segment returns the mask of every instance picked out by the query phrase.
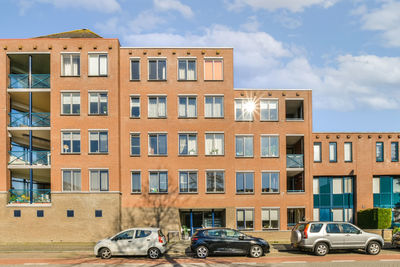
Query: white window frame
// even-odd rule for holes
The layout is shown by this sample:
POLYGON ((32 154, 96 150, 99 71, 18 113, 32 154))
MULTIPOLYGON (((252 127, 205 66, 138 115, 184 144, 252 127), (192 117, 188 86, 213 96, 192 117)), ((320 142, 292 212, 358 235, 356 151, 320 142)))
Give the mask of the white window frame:
POLYGON ((130 98, 130 118, 133 119, 140 119, 141 115, 141 100, 140 95, 131 95, 130 98), (132 99, 137 99, 139 100, 138 104, 139 110, 139 116, 136 117, 132 116, 132 109, 133 105, 132 103, 132 99))
POLYGON ((178 81, 197 81, 197 58, 195 57, 178 57, 177 60, 177 75, 178 81), (188 63, 189 61, 193 61, 195 62, 194 79, 187 79, 188 63), (183 79, 178 75, 180 75, 179 68, 179 61, 186 61, 185 78, 183 79))
POLYGON ((62 187, 62 191, 65 192, 81 192, 82 190, 82 174, 81 169, 77 168, 73 168, 69 169, 61 169, 62 187), (71 190, 65 190, 64 187, 64 172, 71 172, 71 190), (75 185, 74 174, 75 172, 79 172, 80 174, 80 182, 79 186, 80 190, 74 190, 75 185))
POLYGON ((107 116, 109 112, 109 104, 108 91, 89 91, 88 94, 88 115, 93 116, 107 116), (91 94, 96 94, 97 96, 97 100, 98 106, 97 113, 91 113, 90 107, 91 101, 91 94), (107 108, 106 113, 102 113, 100 109, 101 104, 101 99, 100 95, 102 94, 106 94, 107 106, 106 106, 107 108))
POLYGON ((154 194, 167 194, 169 191, 168 171, 166 170, 149 170, 148 172, 149 178, 148 183, 149 181, 149 193, 154 194), (150 186, 151 182, 150 181, 151 177, 151 173, 157 173, 158 177, 158 191, 156 192, 152 192, 150 186), (165 172, 166 174, 166 182, 167 188, 166 192, 160 192, 160 174, 165 172))
POLYGON ((208 169, 206 170, 205 171, 205 190, 207 194, 224 194, 226 189, 225 176, 225 170, 212 169, 208 169), (221 191, 216 191, 216 183, 217 185, 216 178, 216 174, 217 172, 221 172, 223 176, 223 190, 221 191), (215 190, 213 191, 208 191, 207 184, 207 173, 208 173, 211 172, 213 173, 213 181, 215 190))
POLYGON ((247 117, 245 120, 244 115, 246 113, 248 113, 244 107, 245 103, 248 102, 253 102, 253 100, 249 98, 236 98, 234 101, 234 107, 235 121, 245 121, 249 122, 254 121, 254 115, 255 109, 254 111, 250 113, 251 117, 252 118, 247 119, 247 117), (237 109, 238 101, 242 102, 241 103, 241 107, 242 117, 244 118, 238 118, 237 115, 236 111, 237 109))
POLYGON ((255 175, 254 171, 236 171, 235 174, 235 186, 236 194, 254 194, 255 190, 255 175), (246 192, 246 178, 245 174, 247 174, 250 173, 252 174, 252 184, 253 186, 252 191, 246 192), (239 174, 243 174, 243 180, 244 192, 238 192, 238 190, 237 185, 238 187, 237 180, 238 179, 237 176, 239 174))
POLYGON ((136 157, 141 156, 141 137, 140 133, 132 133, 134 132, 130 133, 130 156, 136 157), (132 136, 140 138, 139 139, 139 154, 132 154, 132 136))
POLYGON ((197 194, 198 192, 198 171, 196 170, 179 170, 178 173, 178 181, 179 193, 182 194, 197 194), (189 177, 191 173, 196 173, 196 191, 189 191, 189 177), (181 172, 187 173, 187 185, 188 191, 186 192, 182 192, 181 189, 181 172))
POLYGON ((148 59, 147 57, 148 77, 148 81, 167 81, 167 76, 168 62, 166 57, 149 57, 148 59), (159 71, 158 62, 161 61, 165 61, 165 67, 166 65, 165 72, 165 79, 159 79, 159 71), (156 61, 156 79, 150 79, 150 61, 156 61))
POLYGON ((279 194, 280 192, 280 171, 278 170, 262 170, 261 173, 261 189, 262 194, 279 194), (269 175, 269 180, 271 185, 271 174, 276 173, 278 174, 278 192, 264 192, 262 191, 263 189, 262 185, 263 183, 263 175, 264 173, 268 173, 269 175))
POLYGON ((88 76, 91 77, 107 77, 108 75, 108 53, 106 52, 88 52, 88 76), (97 62, 98 66, 97 74, 90 74, 91 72, 90 56, 97 56, 98 64, 97 62), (100 58, 105 56, 106 60, 106 65, 105 67, 106 73, 101 73, 101 62, 100 58))
POLYGON ((253 208, 236 208, 236 214, 235 212, 236 222, 236 229, 241 230, 254 230, 255 226, 255 209, 253 208), (251 211, 252 213, 252 215, 253 227, 249 228, 247 228, 246 223, 247 222, 246 217, 246 211, 251 211), (238 225, 238 211, 243 211, 243 216, 244 228, 239 228, 238 225))
POLYGON ((147 117, 151 119, 163 119, 167 118, 167 108, 168 104, 167 100, 167 96, 163 95, 148 95, 148 104, 147 117), (155 98, 157 99, 156 110, 157 115, 155 116, 150 116, 150 98, 155 98), (159 99, 161 98, 165 98, 165 116, 160 116, 159 112, 158 114, 159 108, 159 99))
POLYGON ((239 134, 241 135, 235 135, 235 155, 236 157, 245 158, 250 158, 254 157, 254 136, 252 135, 243 135, 239 134), (252 146, 251 155, 245 155, 245 148, 246 146, 245 141, 247 138, 251 138, 251 139, 252 146), (239 138, 243 138, 243 148, 242 146, 243 151, 243 155, 238 155, 238 151, 236 151, 237 147, 237 139, 239 138))
POLYGON ((207 118, 215 118, 219 119, 224 118, 224 96, 222 95, 205 95, 204 98, 204 117, 207 118), (214 115, 215 103, 215 98, 222 98, 222 106, 221 104, 222 109, 221 116, 207 116, 206 113, 206 99, 207 97, 211 97, 212 99, 212 112, 211 110, 212 115, 214 115))
POLYGON ((279 121, 279 99, 275 98, 261 98, 260 101, 259 106, 260 104, 260 121, 279 121), (271 119, 270 106, 271 102, 276 102, 277 118, 273 120, 271 119), (262 118, 262 102, 267 102, 268 109, 268 118, 262 118))
POLYGON ((109 152, 109 139, 108 130, 106 129, 102 130, 88 130, 89 150, 89 154, 108 154, 109 152), (97 133, 98 137, 98 152, 91 152, 91 133, 97 133), (105 152, 101 152, 100 149, 100 133, 107 133, 107 151, 105 152))
POLYGON ((140 81, 141 75, 141 65, 140 58, 138 57, 131 57, 130 60, 130 81, 140 81), (139 64, 138 71, 139 71, 138 75, 139 73, 139 78, 137 79, 133 79, 132 74, 132 64, 133 60, 134 62, 138 62, 139 64))
POLYGON ((89 169, 89 186, 90 192, 105 192, 109 191, 110 184, 110 180, 109 169, 99 168, 93 168, 89 169), (100 189, 98 190, 93 190, 92 187, 92 172, 98 172, 99 174, 99 185, 100 189), (106 171, 107 173, 107 190, 102 190, 101 185, 102 185, 101 181, 101 177, 100 173, 103 171, 106 171))
POLYGON ((224 62, 223 57, 204 57, 203 65, 204 81, 223 81, 224 79, 224 62), (205 77, 205 69, 206 64, 204 63, 207 61, 212 61, 213 66, 212 75, 213 76, 211 80, 206 80, 205 77), (222 65, 222 71, 221 69, 222 79, 219 80, 215 79, 215 66, 214 68, 215 61, 221 61, 222 65))
POLYGON ((204 141, 205 147, 205 155, 210 156, 224 156, 225 154, 224 155, 225 150, 224 146, 225 140, 224 133, 218 132, 208 132, 206 133, 205 134, 205 143, 204 141), (222 153, 217 154, 211 153, 207 153, 207 142, 206 142, 208 134, 213 136, 212 141, 212 148, 211 152, 216 151, 217 148, 215 148, 215 136, 218 135, 222 135, 222 153))
POLYGON ((81 66, 80 61, 80 52, 73 52, 63 53, 64 52, 60 53, 61 57, 61 77, 80 77, 81 66), (67 57, 65 56, 69 56, 71 61, 71 69, 72 73, 70 74, 66 74, 65 72, 64 61, 64 57, 67 57), (79 59, 77 74, 78 75, 73 75, 73 59, 74 57, 78 57, 79 59))
POLYGON ((261 135, 260 136, 260 154, 261 158, 279 158, 280 156, 280 140, 279 135, 267 134, 263 134, 261 135), (263 155, 262 152, 262 139, 267 137, 268 138, 274 137, 278 138, 278 148, 277 155, 271 155, 271 143, 269 140, 269 144, 268 151, 269 151, 268 155, 263 155))
POLYGON ((82 150, 82 148, 81 143, 82 145, 80 130, 70 130, 65 129, 61 130, 61 154, 80 154, 82 150), (64 133, 68 133, 71 134, 71 139, 69 140, 71 143, 71 152, 64 152, 64 148, 63 145, 64 139, 63 137, 64 133), (81 151, 77 152, 72 151, 73 145, 73 134, 75 133, 79 133, 80 150, 81 151))
POLYGON ((197 109, 197 96, 195 95, 179 95, 178 98, 178 118, 197 118, 198 114, 197 109), (188 116, 189 103, 189 99, 193 99, 194 98, 195 100, 195 115, 193 116, 188 116), (186 98, 185 111, 186 116, 180 114, 180 99, 182 98, 186 98))
POLYGON ((194 132, 193 133, 185 132, 182 132, 178 133, 178 155, 181 156, 197 156, 198 154, 198 134, 194 132), (196 148, 195 153, 191 154, 189 148, 189 144, 188 147, 188 153, 186 154, 182 154, 180 151, 180 136, 182 135, 186 135, 187 137, 188 142, 189 140, 189 136, 195 136, 196 138, 196 148))
POLYGON ((148 155, 151 156, 167 156, 168 154, 168 134, 166 133, 157 133, 149 132, 148 135, 148 155), (166 137, 166 145, 165 143, 166 149, 166 154, 159 154, 159 136, 161 135, 165 135, 166 137), (157 153, 151 155, 150 136, 152 136, 155 135, 157 136, 157 153))
POLYGON ((279 230, 280 228, 280 208, 278 207, 262 207, 261 210, 261 224, 262 230, 279 230), (270 224, 268 225, 271 225, 271 210, 276 210, 277 212, 278 227, 276 228, 267 228, 263 227, 263 211, 268 211, 269 213, 269 220, 270 224))
POLYGON ((141 184, 142 177, 141 170, 131 170, 131 194, 141 194, 142 192, 142 182, 141 184), (139 191, 135 191, 134 193, 133 188, 133 179, 132 175, 135 173, 138 173, 139 175, 139 189, 140 187, 139 191))
POLYGON ((79 91, 65 91, 61 92, 61 114, 64 115, 72 116, 76 116, 80 115, 81 107, 81 96, 79 91), (73 99, 73 95, 79 95, 79 112, 77 113, 73 113, 73 104, 74 106, 73 99), (63 107, 64 103, 64 99, 65 97, 69 97, 70 99, 70 113, 64 113, 63 107), (68 95, 70 96, 67 96, 68 95))

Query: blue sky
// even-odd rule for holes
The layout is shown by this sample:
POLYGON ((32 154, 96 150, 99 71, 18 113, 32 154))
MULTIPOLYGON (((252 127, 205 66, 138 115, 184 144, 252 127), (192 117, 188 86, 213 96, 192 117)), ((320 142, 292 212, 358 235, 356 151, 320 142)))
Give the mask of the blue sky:
POLYGON ((228 46, 234 48, 235 72, 235 88, 313 88, 313 131, 400 131, 400 17, 400 0, 193 0, 1 0, 0 21, 3 26, 0 32, 0 38, 26 38, 87 27, 104 37, 119 38, 122 46, 228 46))

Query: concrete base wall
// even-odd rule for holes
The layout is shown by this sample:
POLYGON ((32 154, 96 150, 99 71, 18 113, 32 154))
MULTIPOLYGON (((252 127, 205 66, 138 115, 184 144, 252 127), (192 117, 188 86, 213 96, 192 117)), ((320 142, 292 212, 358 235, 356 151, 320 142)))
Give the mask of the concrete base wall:
POLYGON ((35 205, 28 206, 18 205, 7 205, 7 194, 0 194, 0 242, 94 242, 114 234, 120 230, 120 193, 80 193, 56 194, 51 195, 52 201, 51 205, 45 205, 41 206, 35 205), (21 210, 21 217, 14 217, 14 210, 21 210), (44 210, 44 217, 37 217, 37 210, 44 210), (74 217, 67 217, 67 210, 74 210, 74 217), (95 210, 102 210, 102 217, 95 217, 95 210))

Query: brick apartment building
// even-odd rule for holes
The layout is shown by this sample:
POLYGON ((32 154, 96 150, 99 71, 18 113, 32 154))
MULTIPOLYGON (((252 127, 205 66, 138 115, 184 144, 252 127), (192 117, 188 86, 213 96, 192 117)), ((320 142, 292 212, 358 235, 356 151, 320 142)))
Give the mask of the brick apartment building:
POLYGON ((400 199, 400 169, 398 147, 400 133, 312 133, 312 90, 236 89, 233 84, 233 48, 141 48, 121 47, 117 39, 105 39, 86 29, 29 39, 0 39, 0 158, 0 213, 1 241, 92 241, 108 236, 121 229, 136 226, 159 226, 167 231, 180 231, 184 225, 193 230, 200 227, 225 226, 260 233, 288 229, 300 220, 354 220, 355 211, 375 206, 395 208, 400 199))

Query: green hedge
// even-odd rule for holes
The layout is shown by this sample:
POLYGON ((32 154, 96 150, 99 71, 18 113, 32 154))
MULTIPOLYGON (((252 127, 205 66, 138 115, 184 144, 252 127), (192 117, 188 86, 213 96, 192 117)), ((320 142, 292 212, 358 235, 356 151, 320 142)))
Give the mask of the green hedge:
POLYGON ((374 209, 370 209, 362 210, 357 212, 357 218, 358 226, 363 229, 387 229, 391 227, 392 217, 392 212, 390 208, 372 208, 374 209))

